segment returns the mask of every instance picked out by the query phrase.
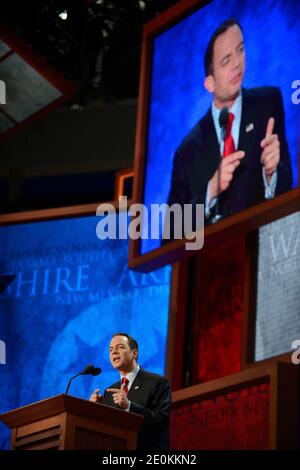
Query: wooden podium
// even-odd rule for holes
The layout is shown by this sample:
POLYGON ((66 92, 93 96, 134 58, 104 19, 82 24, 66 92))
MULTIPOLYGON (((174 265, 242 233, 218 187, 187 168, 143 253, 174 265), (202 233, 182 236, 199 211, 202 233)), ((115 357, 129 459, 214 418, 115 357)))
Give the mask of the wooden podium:
POLYGON ((144 418, 137 414, 121 410, 102 404, 98 404, 71 396, 62 394, 11 411, 0 415, 0 419, 11 429, 11 448, 15 450, 136 450, 137 434, 144 418))

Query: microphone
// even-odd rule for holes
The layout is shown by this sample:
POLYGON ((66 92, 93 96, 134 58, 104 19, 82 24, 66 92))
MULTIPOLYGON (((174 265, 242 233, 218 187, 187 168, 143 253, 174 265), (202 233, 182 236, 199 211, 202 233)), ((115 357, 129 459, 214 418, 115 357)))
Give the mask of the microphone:
MULTIPOLYGON (((221 130, 221 137, 224 142, 226 135, 226 128, 228 123, 229 117, 229 112, 227 107, 223 107, 220 112, 219 119, 219 123, 221 130)), ((212 223, 215 223, 224 217, 222 215, 218 213, 219 207, 219 196, 217 196, 216 206, 215 211, 215 215, 212 219, 212 223)), ((220 172, 218 172, 218 190, 219 192, 220 182, 220 172)), ((221 153, 220 156, 219 162, 220 164, 222 158, 221 153)))
POLYGON ((219 116, 219 123, 222 133, 222 140, 226 139, 225 138, 226 132, 226 128, 228 123, 229 117, 229 112, 227 107, 223 107, 225 108, 222 108, 219 116))
POLYGON ((87 365, 83 371, 82 370, 81 375, 91 375, 96 376, 100 374, 101 373, 101 369, 92 365, 87 365))
POLYGON ((68 393, 72 380, 81 375, 91 375, 96 376, 100 374, 102 369, 94 366, 95 365, 89 364, 83 370, 72 377, 71 377, 69 381, 66 389, 65 394, 69 394, 68 393))

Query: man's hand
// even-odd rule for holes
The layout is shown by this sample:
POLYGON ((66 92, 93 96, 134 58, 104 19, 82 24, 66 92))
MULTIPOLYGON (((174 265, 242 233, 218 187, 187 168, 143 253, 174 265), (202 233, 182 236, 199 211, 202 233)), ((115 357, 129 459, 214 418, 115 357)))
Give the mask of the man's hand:
POLYGON ((107 389, 107 392, 111 392, 113 393, 113 397, 114 403, 118 405, 122 408, 126 410, 127 409, 129 405, 129 400, 128 402, 127 396, 124 390, 125 386, 125 384, 121 384, 121 389, 117 389, 111 388, 113 389, 107 389))
POLYGON ((264 168, 266 177, 269 183, 270 183, 273 174, 276 170, 280 159, 280 143, 277 134, 273 134, 273 132, 275 121, 272 116, 268 121, 265 137, 260 144, 263 149, 260 161, 264 168))
POLYGON ((210 201, 228 188, 232 180, 234 172, 239 165, 241 160, 245 155, 245 151, 237 151, 223 158, 218 168, 214 174, 210 181, 210 201))
POLYGON ((98 403, 102 402, 103 398, 104 397, 100 394, 99 393, 99 389, 95 389, 91 396, 90 395, 89 401, 96 402, 94 403, 98 403))

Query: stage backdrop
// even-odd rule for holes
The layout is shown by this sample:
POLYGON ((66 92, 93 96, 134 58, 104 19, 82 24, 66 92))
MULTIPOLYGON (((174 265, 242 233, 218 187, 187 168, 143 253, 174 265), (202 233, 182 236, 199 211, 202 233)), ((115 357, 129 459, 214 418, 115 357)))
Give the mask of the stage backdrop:
MULTIPOLYGON (((110 366, 108 352, 109 341, 112 333, 120 331, 127 332, 135 337, 140 345, 140 365, 158 373, 164 373, 168 316, 170 276, 170 266, 147 275, 129 271, 127 267, 128 240, 97 240, 95 228, 100 218, 84 217, 70 219, 18 225, 0 228, 0 273, 14 272, 17 277, 7 292, 0 297, 0 339, 6 344, 6 364, 0 364, 0 413, 64 392, 69 378, 91 363, 101 367, 103 372, 99 377, 86 376, 75 379, 70 388, 70 394, 87 399, 95 387, 103 389, 118 379, 118 374, 110 366)), ((0 423, 0 449, 9 448, 9 430, 0 423)))

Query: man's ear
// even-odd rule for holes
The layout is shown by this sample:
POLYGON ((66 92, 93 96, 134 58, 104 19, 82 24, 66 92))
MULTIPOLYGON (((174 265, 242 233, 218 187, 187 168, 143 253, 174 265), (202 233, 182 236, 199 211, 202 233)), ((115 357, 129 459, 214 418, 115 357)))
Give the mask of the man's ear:
POLYGON ((132 350, 134 359, 137 359, 138 353, 137 349, 134 349, 132 350))
POLYGON ((210 76, 206 76, 204 82, 204 86, 209 93, 214 93, 214 79, 213 75, 208 75, 210 76))

